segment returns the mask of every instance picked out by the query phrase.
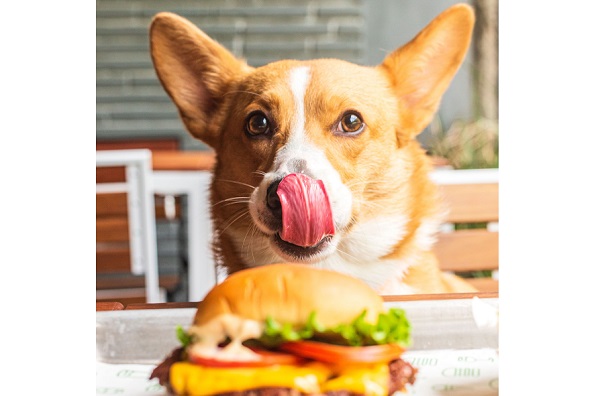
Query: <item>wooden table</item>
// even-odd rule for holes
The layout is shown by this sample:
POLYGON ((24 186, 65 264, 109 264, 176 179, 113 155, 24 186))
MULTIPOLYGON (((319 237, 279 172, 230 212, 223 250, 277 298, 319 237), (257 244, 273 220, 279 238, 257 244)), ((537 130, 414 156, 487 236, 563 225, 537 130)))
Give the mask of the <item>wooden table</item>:
POLYGON ((121 310, 125 309, 124 305, 122 303, 118 302, 96 302, 96 311, 108 311, 121 310))
MULTIPOLYGON (((498 298, 500 293, 494 292, 479 292, 475 293, 455 293, 433 294, 401 295, 397 295, 383 296, 383 300, 386 302, 413 301, 430 300, 470 299, 474 297, 483 298, 498 298)), ((118 310, 120 309, 129 310, 152 309, 192 308, 197 308, 198 302, 178 302, 156 303, 138 303, 128 304, 126 307, 119 303, 100 303, 96 302, 96 311, 118 310)))

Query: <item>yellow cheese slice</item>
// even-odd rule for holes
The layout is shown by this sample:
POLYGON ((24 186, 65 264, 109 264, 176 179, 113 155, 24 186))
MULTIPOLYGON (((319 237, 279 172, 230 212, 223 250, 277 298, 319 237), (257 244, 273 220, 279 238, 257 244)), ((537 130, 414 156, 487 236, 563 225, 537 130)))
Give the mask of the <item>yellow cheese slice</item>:
POLYGON ((300 366, 281 365, 253 368, 249 367, 239 368, 218 368, 206 367, 186 362, 179 362, 171 365, 170 378, 171 386, 177 394, 198 396, 260 388, 265 387, 280 387, 296 389, 303 393, 312 394, 338 390, 346 390, 351 392, 368 396, 388 396, 389 368, 387 363, 346 367, 342 369, 329 367, 323 363, 313 362, 300 366))
POLYGON ((170 371, 170 381, 174 391, 178 394, 194 395, 196 396, 245 390, 264 387, 278 387, 293 388, 305 393, 319 393, 321 384, 331 375, 331 370, 321 363, 311 363, 301 366, 278 365, 274 366, 254 368, 247 367, 241 368, 219 368, 205 367, 185 362, 179 362, 172 365, 170 371))
POLYGON ((385 363, 371 365, 353 366, 346 367, 339 371, 335 377, 325 382, 322 386, 322 392, 341 390, 349 391, 352 393, 363 394, 367 396, 387 396, 389 387, 389 365, 385 363))

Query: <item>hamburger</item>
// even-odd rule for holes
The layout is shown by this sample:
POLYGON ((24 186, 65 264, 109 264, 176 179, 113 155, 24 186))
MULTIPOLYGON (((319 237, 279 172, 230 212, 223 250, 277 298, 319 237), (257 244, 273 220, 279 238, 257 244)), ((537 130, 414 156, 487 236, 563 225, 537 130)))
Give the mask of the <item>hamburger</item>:
POLYGON ((192 324, 185 330, 179 325, 177 332, 181 345, 154 369, 150 377, 155 378, 172 393, 182 395, 274 396, 326 395, 337 396, 355 395, 386 396, 398 391, 406 391, 405 385, 414 383, 418 371, 400 357, 411 341, 410 325, 403 310, 395 308, 386 310, 381 297, 362 281, 337 272, 318 269, 298 264, 275 264, 240 271, 231 275, 211 290, 199 304, 192 324))

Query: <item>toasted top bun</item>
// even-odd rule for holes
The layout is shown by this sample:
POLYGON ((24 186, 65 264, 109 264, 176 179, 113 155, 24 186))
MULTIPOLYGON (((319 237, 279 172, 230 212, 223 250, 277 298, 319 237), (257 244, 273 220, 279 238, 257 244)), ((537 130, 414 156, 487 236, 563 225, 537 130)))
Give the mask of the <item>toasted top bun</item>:
POLYGON ((355 278, 334 271, 317 269, 301 264, 273 264, 240 271, 229 276, 221 283, 215 286, 199 304, 194 320, 194 325, 201 325, 223 314, 232 314, 248 319, 263 321, 269 316, 282 323, 290 323, 294 325, 304 325, 311 312, 315 311, 317 320, 323 325, 329 327, 350 322, 367 309, 366 322, 375 323, 379 313, 384 311, 383 299, 365 283, 355 278))

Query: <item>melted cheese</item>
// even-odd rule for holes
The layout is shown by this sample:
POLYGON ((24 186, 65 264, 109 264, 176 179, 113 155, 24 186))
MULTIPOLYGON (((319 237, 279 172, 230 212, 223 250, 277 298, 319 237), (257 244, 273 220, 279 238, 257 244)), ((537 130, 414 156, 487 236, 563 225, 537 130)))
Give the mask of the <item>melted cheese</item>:
POLYGON ((184 362, 179 362, 172 365, 170 373, 170 380, 175 393, 182 395, 208 395, 266 387, 282 387, 295 389, 303 393, 315 394, 338 390, 346 390, 351 392, 368 396, 388 396, 389 369, 387 364, 378 364, 349 367, 334 373, 333 369, 322 363, 313 362, 300 366, 277 365, 268 367, 249 368, 218 368, 206 367, 184 362))
POLYGON ((367 365, 357 366, 351 366, 341 369, 335 377, 325 382, 322 386, 322 392, 341 390, 349 391, 352 393, 363 394, 367 396, 387 396, 389 384, 389 365, 386 363, 367 365))
POLYGON ((311 363, 301 367, 280 365, 256 368, 217 368, 205 367, 185 362, 179 362, 171 365, 170 376, 170 381, 175 393, 182 395, 207 395, 265 387, 280 387, 293 388, 305 393, 319 393, 321 384, 326 381, 331 372, 325 365, 318 363, 311 363))

